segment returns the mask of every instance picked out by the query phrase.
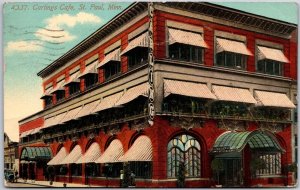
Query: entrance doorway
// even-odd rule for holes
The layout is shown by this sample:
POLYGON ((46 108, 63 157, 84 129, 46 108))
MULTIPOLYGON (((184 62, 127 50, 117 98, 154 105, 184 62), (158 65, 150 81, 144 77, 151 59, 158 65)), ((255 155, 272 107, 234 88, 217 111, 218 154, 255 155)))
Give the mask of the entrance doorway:
POLYGON ((223 186, 230 187, 234 187, 241 186, 243 185, 242 168, 242 163, 240 158, 232 158, 230 159, 222 159, 224 168, 223 172, 221 172, 220 178, 220 182, 223 186))

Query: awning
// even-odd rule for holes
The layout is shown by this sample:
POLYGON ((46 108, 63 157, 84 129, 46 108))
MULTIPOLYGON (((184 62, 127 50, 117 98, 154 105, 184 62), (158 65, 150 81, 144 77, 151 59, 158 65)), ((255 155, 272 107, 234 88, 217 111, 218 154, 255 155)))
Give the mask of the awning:
POLYGON ((212 153, 216 153, 237 152, 241 152, 248 143, 251 149, 257 149, 263 151, 275 151, 279 152, 279 151, 283 152, 286 151, 282 148, 277 140, 275 135, 269 132, 261 131, 255 130, 257 131, 235 132, 226 132, 220 135, 215 142, 213 146, 212 153))
POLYGON ((48 88, 41 97, 40 99, 43 99, 47 97, 52 97, 53 96, 50 92, 54 89, 52 87, 50 88, 48 88))
POLYGON ((61 161, 61 164, 71 164, 75 163, 82 157, 82 153, 81 149, 79 145, 76 145, 72 150, 64 159, 64 160, 61 161))
POLYGON ((94 162, 96 163, 111 163, 120 162, 119 159, 124 153, 122 143, 117 139, 116 139, 112 141, 105 151, 100 157, 99 159, 94 162))
POLYGON ((271 48, 266 47, 258 46, 258 60, 268 59, 281 62, 286 63, 290 62, 289 61, 286 57, 281 50, 277 49, 271 48))
POLYGON ((208 88, 207 85, 193 82, 186 82, 182 81, 170 80, 165 79, 164 82, 164 97, 166 97, 170 95, 170 94, 174 94, 192 97, 210 99, 216 99, 216 98, 211 92, 208 88))
POLYGON ((235 53, 246 55, 253 55, 247 48, 245 44, 242 42, 235 41, 233 40, 229 40, 225 39, 217 38, 217 53, 223 52, 223 51, 235 53))
POLYGON ((89 148, 85 153, 76 163, 90 163, 95 162, 98 158, 99 160, 100 155, 101 155, 100 151, 100 147, 98 143, 94 142, 95 143, 91 144, 89 148))
POLYGON ((48 165, 61 165, 62 160, 65 159, 66 155, 67 157, 67 153, 66 150, 63 146, 59 151, 47 164, 48 165))
POLYGON ((21 132, 20 138, 22 138, 26 136, 31 135, 38 133, 41 129, 41 127, 40 127, 26 131, 22 133, 21 132))
POLYGON ((64 91, 65 90, 64 86, 65 82, 65 80, 61 80, 60 82, 56 84, 56 87, 51 90, 50 94, 52 94, 56 92, 57 91, 64 91))
POLYGON ((138 47, 147 48, 149 47, 149 41, 148 32, 146 32, 144 33, 130 41, 127 47, 122 51, 120 55, 124 55, 126 54, 132 50, 138 47))
POLYGON ((82 109, 79 112, 76 117, 78 118, 86 116, 91 114, 95 112, 94 111, 96 107, 100 102, 100 100, 99 100, 92 102, 84 105, 82 109))
POLYGON ((120 48, 117 49, 107 54, 105 57, 96 68, 98 69, 99 68, 103 66, 109 62, 112 61, 120 62, 121 61, 120 56, 120 48))
POLYGON ((121 157, 120 158, 121 161, 152 161, 152 144, 150 138, 144 135, 142 135, 135 140, 133 144, 125 154, 121 157))
POLYGON ((237 88, 231 87, 219 86, 213 85, 212 88, 213 93, 214 93, 218 100, 224 101, 239 102, 253 104, 257 103, 256 101, 248 89, 237 88))
POLYGON ((119 106, 127 103, 139 97, 140 96, 148 97, 149 85, 148 83, 144 83, 144 84, 139 85, 131 88, 126 91, 123 96, 119 99, 115 105, 115 106, 119 106))
POLYGON ((29 131, 22 132, 20 136, 20 138, 22 138, 28 135, 31 131, 32 130, 27 130, 29 131))
POLYGON ((21 155, 20 160, 31 160, 29 161, 36 160, 44 160, 51 159, 52 157, 52 153, 50 148, 48 147, 24 147, 21 152, 21 155))
POLYGON ((200 47, 207 48, 208 46, 202 37, 201 34, 192 32, 185 31, 177 29, 170 28, 168 29, 169 41, 169 45, 176 44, 174 43, 179 43, 189 45, 200 47))
POLYGON ((73 120, 77 118, 77 115, 82 108, 82 106, 76 108, 75 109, 69 110, 65 116, 60 122, 60 123, 64 123, 68 121, 73 120))
POLYGON ((84 71, 84 72, 79 75, 78 78, 82 77, 88 74, 98 74, 97 68, 98 60, 95 61, 87 66, 84 71))
POLYGON ((104 98, 101 101, 93 111, 94 113, 97 112, 101 111, 106 109, 113 108, 115 104, 120 98, 122 96, 123 92, 119 92, 119 93, 114 94, 104 98))
POLYGON ((71 75, 70 76, 68 80, 62 85, 65 86, 66 86, 72 83, 80 83, 80 79, 78 77, 80 73, 79 71, 75 73, 74 73, 71 75))
POLYGON ((46 128, 56 125, 61 124, 61 122, 64 118, 67 113, 68 112, 64 112, 62 113, 57 115, 50 118, 45 119, 44 127, 42 128, 46 128))
POLYGON ((257 100, 258 103, 256 104, 259 106, 278 107, 287 108, 296 108, 296 107, 287 96, 286 94, 280 93, 271 92, 263 91, 255 91, 255 96, 257 100))

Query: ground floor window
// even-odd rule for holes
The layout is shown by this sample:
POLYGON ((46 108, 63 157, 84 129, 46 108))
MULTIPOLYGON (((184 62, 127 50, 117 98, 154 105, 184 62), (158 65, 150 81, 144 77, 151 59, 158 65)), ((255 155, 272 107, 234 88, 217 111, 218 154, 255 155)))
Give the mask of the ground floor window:
POLYGON ((123 163, 107 163, 105 164, 104 164, 102 169, 103 173, 102 171, 102 176, 113 177, 120 177, 120 170, 123 170, 123 163))
POLYGON ((136 177, 137 178, 146 178, 150 179, 152 175, 152 163, 150 162, 145 161, 145 162, 139 161, 141 162, 130 162, 130 169, 134 174, 136 177))
POLYGON ((281 153, 274 153, 270 154, 266 153, 258 153, 256 158, 262 159, 264 161, 265 165, 264 169, 262 169, 256 170, 256 175, 277 175, 281 174, 281 153))
POLYGON ((183 134, 176 137, 171 140, 168 144, 167 163, 167 167, 168 177, 175 177, 178 175, 179 171, 179 166, 181 162, 183 162, 185 166, 185 172, 187 177, 200 177, 201 171, 201 162, 200 143, 194 137, 187 135, 183 134))
POLYGON ((71 164, 71 175, 74 176, 81 176, 82 174, 82 164, 71 164))
POLYGON ((92 177, 99 177, 100 175, 100 164, 93 163, 89 163, 85 165, 85 171, 87 176, 92 177))

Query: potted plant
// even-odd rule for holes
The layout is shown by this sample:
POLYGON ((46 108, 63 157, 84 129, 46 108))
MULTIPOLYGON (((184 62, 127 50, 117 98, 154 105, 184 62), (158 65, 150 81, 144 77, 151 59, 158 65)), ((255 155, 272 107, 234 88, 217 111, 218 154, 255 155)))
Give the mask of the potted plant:
POLYGON ((178 173, 177 178, 177 187, 180 188, 184 188, 185 186, 185 167, 184 162, 180 162, 179 165, 178 173))
POLYGON ((224 165, 222 160, 220 159, 216 159, 216 158, 212 160, 211 164, 211 168, 213 172, 217 174, 217 183, 216 187, 222 187, 222 185, 220 183, 220 172, 224 170, 224 165))
MULTIPOLYGON (((67 175, 68 171, 68 169, 66 165, 62 165, 64 166, 61 166, 60 170, 60 174, 63 175, 67 175)), ((65 181, 65 177, 64 179, 64 183, 63 186, 66 187, 67 185, 65 181)))

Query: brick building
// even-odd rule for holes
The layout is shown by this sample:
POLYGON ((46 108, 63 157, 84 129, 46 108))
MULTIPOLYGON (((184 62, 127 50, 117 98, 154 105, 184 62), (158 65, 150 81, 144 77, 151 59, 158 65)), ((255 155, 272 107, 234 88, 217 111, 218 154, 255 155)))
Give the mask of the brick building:
POLYGON ((136 187, 176 187, 176 178, 180 172, 185 172, 187 187, 209 187, 219 182, 222 186, 288 185, 296 184, 292 174, 284 169, 295 161, 293 149, 294 144, 292 118, 296 109, 297 75, 297 25, 284 22, 207 3, 149 3, 139 2, 133 4, 84 40, 38 73, 43 80, 44 93, 41 98, 44 104, 43 110, 19 121, 20 127, 20 142, 19 153, 22 161, 20 174, 39 180, 46 180, 47 166, 53 166, 56 173, 55 180, 84 184, 94 184, 115 187, 120 185, 119 176, 124 162, 129 163, 131 170, 136 174, 136 187), (222 166, 222 170, 218 172, 210 168, 218 161, 222 166), (65 176, 58 172, 63 164, 69 168, 65 176), (184 163, 184 171, 178 171, 180 163, 184 163))
POLYGON ((10 139, 6 133, 4 133, 4 168, 10 170, 18 170, 19 159, 18 152, 18 142, 14 142, 10 140, 10 139))

